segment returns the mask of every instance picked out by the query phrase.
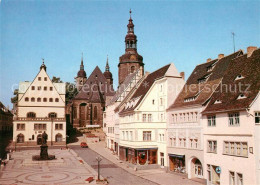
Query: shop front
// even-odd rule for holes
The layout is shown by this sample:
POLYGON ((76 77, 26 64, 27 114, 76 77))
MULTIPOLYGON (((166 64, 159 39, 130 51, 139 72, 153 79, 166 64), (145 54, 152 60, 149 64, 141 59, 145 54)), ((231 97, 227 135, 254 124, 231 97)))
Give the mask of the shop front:
POLYGON ((185 160, 185 155, 169 154, 169 165, 170 171, 176 172, 179 173, 186 173, 185 160))

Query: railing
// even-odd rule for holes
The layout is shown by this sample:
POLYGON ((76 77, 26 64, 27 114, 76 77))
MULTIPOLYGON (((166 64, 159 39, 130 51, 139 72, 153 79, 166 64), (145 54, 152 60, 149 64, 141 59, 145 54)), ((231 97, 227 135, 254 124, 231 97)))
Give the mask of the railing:
POLYGON ((65 121, 65 118, 53 118, 39 117, 34 118, 20 117, 14 117, 13 120, 16 121, 53 121, 51 120, 56 121, 65 121))

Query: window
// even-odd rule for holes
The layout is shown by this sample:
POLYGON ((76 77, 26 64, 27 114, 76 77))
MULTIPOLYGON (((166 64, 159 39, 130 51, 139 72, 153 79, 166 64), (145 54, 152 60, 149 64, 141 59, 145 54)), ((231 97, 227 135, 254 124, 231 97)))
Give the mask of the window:
POLYGON ((235 173, 230 171, 229 174, 229 185, 235 185, 235 173))
POLYGON ((153 98, 152 102, 153 106, 155 104, 155 100, 153 98))
POLYGON ((41 102, 41 98, 37 98, 37 102, 41 102))
POLYGON ((53 98, 49 98, 49 102, 53 102, 53 98))
POLYGON ((151 131, 143 131, 143 141, 151 141, 151 131))
POLYGON ((28 112, 27 114, 27 118, 35 118, 36 116, 37 115, 33 112, 28 112))
POLYGON ((146 114, 143 114, 143 120, 141 121, 146 122, 146 114))
POLYGON ((214 116, 210 116, 206 117, 208 118, 208 126, 216 126, 216 116, 215 115, 214 116))
POLYGON ((148 114, 148 122, 152 122, 152 114, 148 114))
POLYGON ((163 121, 163 114, 161 114, 161 121, 163 121))
POLYGON ((38 86, 38 90, 41 90, 41 86, 38 86))
POLYGON ((44 81, 47 81, 47 77, 44 77, 44 81))
POLYGON ((131 66, 131 73, 134 73, 135 69, 135 66, 131 66))
POLYGON ((41 77, 38 77, 38 81, 41 81, 41 77))
POLYGON ((229 115, 228 113, 229 119, 229 126, 239 126, 240 123, 239 118, 239 113, 230 113, 229 115))
POLYGON ((184 145, 182 146, 186 147, 186 139, 184 137, 183 141, 184 145))
POLYGON ((55 130, 63 130, 63 124, 55 124, 55 130))
POLYGON ((44 86, 44 91, 47 91, 47 86, 44 86))
POLYGON ((126 140, 130 139, 128 137, 128 131, 126 131, 126 140))
POLYGON ((94 109, 94 119, 97 119, 97 106, 95 106, 94 109))
POLYGON ((58 113, 52 112, 48 114, 48 118, 57 118, 57 114, 58 113))
POLYGON ((160 98, 160 104, 162 107, 163 103, 163 98, 160 98))
POLYGON ((247 142, 234 142, 224 141, 224 150, 223 154, 236 156, 240 156, 247 157, 248 155, 248 146, 247 142))
POLYGON ((130 140, 133 140, 133 131, 130 131, 130 140))
POLYGON ((237 173, 237 185, 243 185, 243 175, 241 173, 237 173))
POLYGON ((25 130, 25 124, 21 123, 23 124, 18 123, 17 126, 17 130, 25 130))
POLYGON ((34 124, 34 130, 46 130, 46 124, 34 124))
POLYGON ((31 89, 34 90, 35 90, 35 86, 32 86, 31 89))
POLYGON ((62 135, 61 134, 57 134, 55 137, 55 142, 62 142, 62 135))
POLYGON ((33 96, 31 99, 31 102, 35 102, 35 98, 33 96))
POLYGON ((29 100, 28 96, 27 98, 26 96, 25 101, 28 102, 29 100))
POLYGON ((55 102, 59 102, 59 98, 55 98, 55 102))
POLYGON ((255 122, 256 124, 260 124, 260 112, 255 112, 255 122))
POLYGON ((179 138, 179 147, 183 146, 182 145, 182 138, 179 138))
POLYGON ((217 141, 208 141, 208 151, 206 152, 213 153, 217 153, 217 141))
POLYGON ((43 102, 47 102, 47 98, 43 98, 43 102))
POLYGON ((53 87, 50 87, 50 91, 53 91, 53 87))

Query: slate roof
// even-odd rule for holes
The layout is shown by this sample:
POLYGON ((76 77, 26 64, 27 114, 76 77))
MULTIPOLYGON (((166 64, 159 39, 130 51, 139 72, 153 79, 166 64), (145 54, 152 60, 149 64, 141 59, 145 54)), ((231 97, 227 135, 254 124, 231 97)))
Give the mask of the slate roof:
POLYGON ((130 102, 131 101, 133 101, 135 99, 139 99, 137 103, 133 106, 131 107, 125 108, 118 114, 121 114, 130 111, 134 110, 140 103, 146 94, 152 86, 154 84, 155 80, 160 78, 164 77, 164 76, 169 68, 171 64, 169 64, 157 70, 152 73, 149 74, 143 81, 138 88, 131 98, 130 102))
POLYGON ((83 86, 80 90, 78 94, 72 99, 75 100, 82 100, 97 101, 99 98, 99 101, 104 101, 106 96, 113 96, 115 93, 113 88, 112 85, 108 84, 106 79, 102 72, 101 71, 97 65, 96 67, 91 74, 83 86), (99 93, 95 93, 96 90, 99 93), (94 87, 97 86, 98 86, 98 88, 94 87))
POLYGON ((256 49, 253 53, 249 58, 246 54, 234 59, 231 63, 226 72, 223 78, 222 83, 217 89, 212 96, 211 100, 206 108, 203 113, 206 113, 220 111, 237 110, 249 108, 251 103, 254 101, 258 94, 260 89, 260 49, 256 49), (240 94, 242 94, 247 98, 238 99, 240 94), (215 103, 217 99, 222 103, 215 103), (240 75, 243 77, 239 79, 236 78, 240 75))
POLYGON ((198 65, 196 67, 188 79, 182 90, 179 94, 175 101, 167 110, 180 107, 198 105, 202 105, 209 99, 219 83, 220 83, 228 66, 232 60, 233 59, 243 54, 241 50, 238 51, 230 55, 224 57, 220 59, 215 59, 209 62, 198 65), (199 83, 199 80, 204 78, 208 76, 207 80, 203 83, 199 83), (187 99, 191 99, 193 98, 195 100, 190 101, 187 99), (211 71, 207 70, 213 66, 211 71))

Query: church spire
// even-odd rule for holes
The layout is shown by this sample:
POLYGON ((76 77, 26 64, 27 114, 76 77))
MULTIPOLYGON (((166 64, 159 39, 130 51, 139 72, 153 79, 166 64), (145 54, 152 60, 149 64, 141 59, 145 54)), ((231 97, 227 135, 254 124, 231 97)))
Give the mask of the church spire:
POLYGON ((109 72, 110 70, 108 69, 110 69, 108 61, 108 56, 107 54, 107 58, 105 71, 109 72))
POLYGON ((84 70, 83 57, 83 51, 82 54, 81 61, 80 70, 84 70))
POLYGON ((126 51, 135 50, 137 49, 137 38, 135 34, 134 33, 134 26, 133 21, 131 16, 132 14, 131 8, 129 12, 130 13, 130 17, 129 22, 127 26, 127 30, 128 29, 126 37, 125 36, 126 51))

